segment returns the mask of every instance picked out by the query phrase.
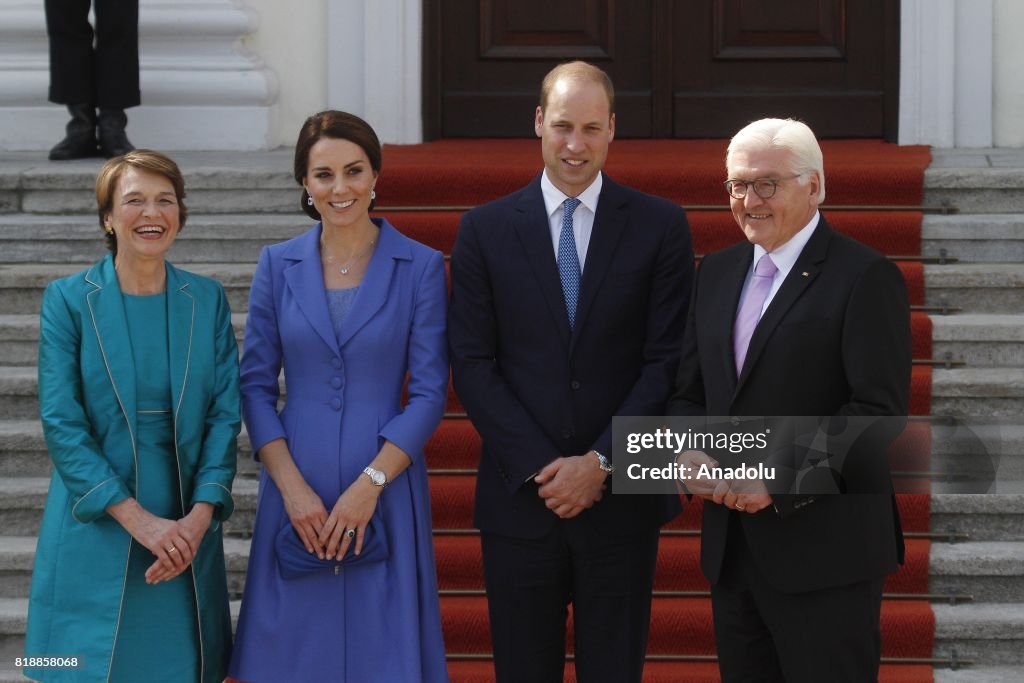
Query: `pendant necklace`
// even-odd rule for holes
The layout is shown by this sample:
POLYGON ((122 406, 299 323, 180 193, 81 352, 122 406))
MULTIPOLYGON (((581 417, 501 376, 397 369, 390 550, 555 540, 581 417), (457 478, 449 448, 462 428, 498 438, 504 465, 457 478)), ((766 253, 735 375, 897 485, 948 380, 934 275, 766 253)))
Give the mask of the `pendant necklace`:
MULTIPOLYGON (((376 240, 370 240, 366 248, 362 251, 354 255, 343 264, 336 266, 342 276, 347 276, 353 266, 360 260, 372 251, 375 245, 376 240)), ((320 244, 321 243, 322 252, 325 254, 324 259, 328 264, 334 265, 335 258, 321 236, 320 244)))

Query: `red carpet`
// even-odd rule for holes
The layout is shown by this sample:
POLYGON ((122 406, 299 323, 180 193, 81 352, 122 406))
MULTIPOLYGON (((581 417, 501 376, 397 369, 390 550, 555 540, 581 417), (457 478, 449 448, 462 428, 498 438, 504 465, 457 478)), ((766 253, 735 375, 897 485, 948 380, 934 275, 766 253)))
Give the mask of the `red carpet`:
MULTIPOLYGON (((418 145, 388 145, 384 148, 382 173, 376 189, 380 206, 471 206, 508 194, 528 183, 541 170, 540 141, 532 139, 449 139, 418 145)), ((689 205, 727 205, 723 183, 726 140, 618 140, 612 143, 606 166, 609 175, 624 184, 689 205)), ((901 147, 875 140, 842 140, 821 142, 825 161, 827 205, 919 205, 923 197, 923 171, 931 160, 929 148, 922 146, 901 147)))
MULTIPOLYGON (((529 182, 542 168, 538 140, 446 140, 421 145, 385 147, 383 168, 377 189, 380 212, 407 235, 449 254, 463 210, 513 192, 529 182)), ((491 683, 494 679, 478 537, 472 530, 473 495, 481 442, 456 397, 450 390, 446 418, 427 446, 444 633, 453 683, 491 683)), ((924 304, 923 266, 906 258, 920 255, 922 214, 914 209, 883 210, 879 207, 919 207, 923 196, 923 170, 931 160, 927 147, 899 147, 877 141, 823 141, 826 164, 826 214, 835 228, 894 258, 905 276, 912 306, 924 304)), ((707 584, 699 568, 699 536, 701 509, 700 503, 688 505, 682 515, 667 527, 660 546, 646 683, 718 683, 707 584)), ((699 256, 728 246, 742 238, 730 214, 723 187, 725 141, 619 140, 612 144, 606 169, 620 182, 688 206, 695 251, 699 256)), ((883 609, 883 683, 931 682, 931 666, 898 662, 902 658, 930 658, 935 622, 929 605, 924 599, 898 599, 893 596, 927 593, 929 540, 909 537, 905 566, 886 581, 883 609)), ((894 472, 913 472, 927 467, 928 430, 913 422, 890 454, 894 472)), ((899 495, 898 500, 905 532, 926 532, 930 523, 928 495, 899 495)), ((931 367, 920 363, 913 368, 911 414, 930 414, 931 367)), ((931 321, 925 313, 916 312, 911 316, 914 359, 931 359, 931 321)), ((898 481, 912 491, 918 482, 911 477, 898 481)), ((565 681, 576 681, 571 661, 567 666, 565 681)))

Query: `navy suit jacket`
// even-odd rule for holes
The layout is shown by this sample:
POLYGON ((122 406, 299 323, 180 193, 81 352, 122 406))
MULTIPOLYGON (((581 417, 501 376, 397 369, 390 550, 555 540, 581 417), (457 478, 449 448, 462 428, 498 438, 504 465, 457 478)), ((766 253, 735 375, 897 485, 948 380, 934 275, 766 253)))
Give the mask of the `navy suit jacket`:
MULTIPOLYGON (((912 359, 906 285, 898 268, 884 256, 832 230, 823 217, 755 329, 739 377, 735 368, 732 334, 739 297, 753 258, 753 246, 746 241, 706 257, 699 268, 678 374, 677 389, 669 403, 668 414, 726 416, 907 416, 912 359)), ((776 508, 740 516, 745 536, 762 573, 779 590, 796 593, 880 577, 895 570, 903 558, 903 539, 887 466, 879 459, 888 493, 812 496, 775 496, 776 508)), ((703 510, 702 567, 710 582, 717 582, 725 555, 730 513, 724 506, 706 503, 703 510)))
MULTIPOLYGON (((583 273, 575 327, 570 330, 539 177, 524 189, 465 214, 452 253, 452 295, 449 316, 449 339, 455 388, 483 441, 476 492, 475 523, 482 530, 520 538, 540 538, 558 519, 539 496, 531 476, 557 457, 582 454, 594 448, 611 458, 611 428, 613 415, 661 415, 672 387, 692 283, 693 255, 685 211, 670 202, 621 186, 605 176, 583 273)), ((641 525, 660 525, 680 512, 678 496, 615 496, 610 481, 602 500, 580 515, 611 533, 629 533, 641 525)))

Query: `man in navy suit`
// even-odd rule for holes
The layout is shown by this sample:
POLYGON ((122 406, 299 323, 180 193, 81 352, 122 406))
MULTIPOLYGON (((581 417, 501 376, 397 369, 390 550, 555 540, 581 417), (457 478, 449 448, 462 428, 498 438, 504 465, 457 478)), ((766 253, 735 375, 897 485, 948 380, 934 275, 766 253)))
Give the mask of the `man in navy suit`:
POLYGON ((451 255, 452 290, 449 329, 454 385, 483 442, 476 489, 475 524, 480 527, 497 681, 549 683, 563 680, 567 607, 573 605, 576 673, 580 681, 640 682, 645 654, 659 527, 680 512, 678 496, 625 496, 609 491, 613 415, 661 415, 672 387, 693 276, 693 255, 685 211, 670 202, 618 185, 601 172, 615 131, 614 89, 606 73, 590 64, 575 62, 558 66, 544 79, 534 129, 541 140, 544 170, 528 187, 465 214, 451 255))
MULTIPOLYGON (((722 416, 831 416, 832 426, 872 420, 885 432, 898 431, 908 411, 911 353, 907 292, 900 270, 884 256, 832 230, 817 208, 826 195, 822 153, 811 129, 796 120, 765 119, 750 124, 734 136, 727 151, 727 189, 735 219, 747 240, 703 259, 696 282, 670 414, 722 416)), ((856 451, 871 461, 851 462, 835 475, 845 495, 819 495, 822 491, 791 488, 774 494, 762 486, 745 489, 720 484, 703 511, 701 567, 712 585, 712 600, 719 665, 724 683, 759 681, 773 683, 860 682, 877 680, 880 655, 880 609, 884 577, 902 563, 904 546, 890 475, 883 457, 884 437, 878 450, 856 451)), ((793 457, 790 463, 777 462, 792 483, 812 473, 811 461, 793 457)))

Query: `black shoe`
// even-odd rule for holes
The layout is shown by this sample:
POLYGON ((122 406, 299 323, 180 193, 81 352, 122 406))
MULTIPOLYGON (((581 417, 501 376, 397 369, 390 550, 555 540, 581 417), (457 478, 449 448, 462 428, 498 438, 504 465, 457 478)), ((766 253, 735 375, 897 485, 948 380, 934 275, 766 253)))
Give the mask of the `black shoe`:
POLYGON ((96 134, 97 117, 93 105, 83 104, 72 104, 67 107, 72 117, 66 127, 66 137, 51 149, 48 158, 52 160, 68 160, 86 158, 99 156, 99 152, 96 134))
POLYGON ((107 159, 125 154, 135 149, 126 136, 125 128, 127 123, 127 117, 123 109, 111 109, 101 108, 99 112, 98 125, 98 134, 100 151, 107 159))

